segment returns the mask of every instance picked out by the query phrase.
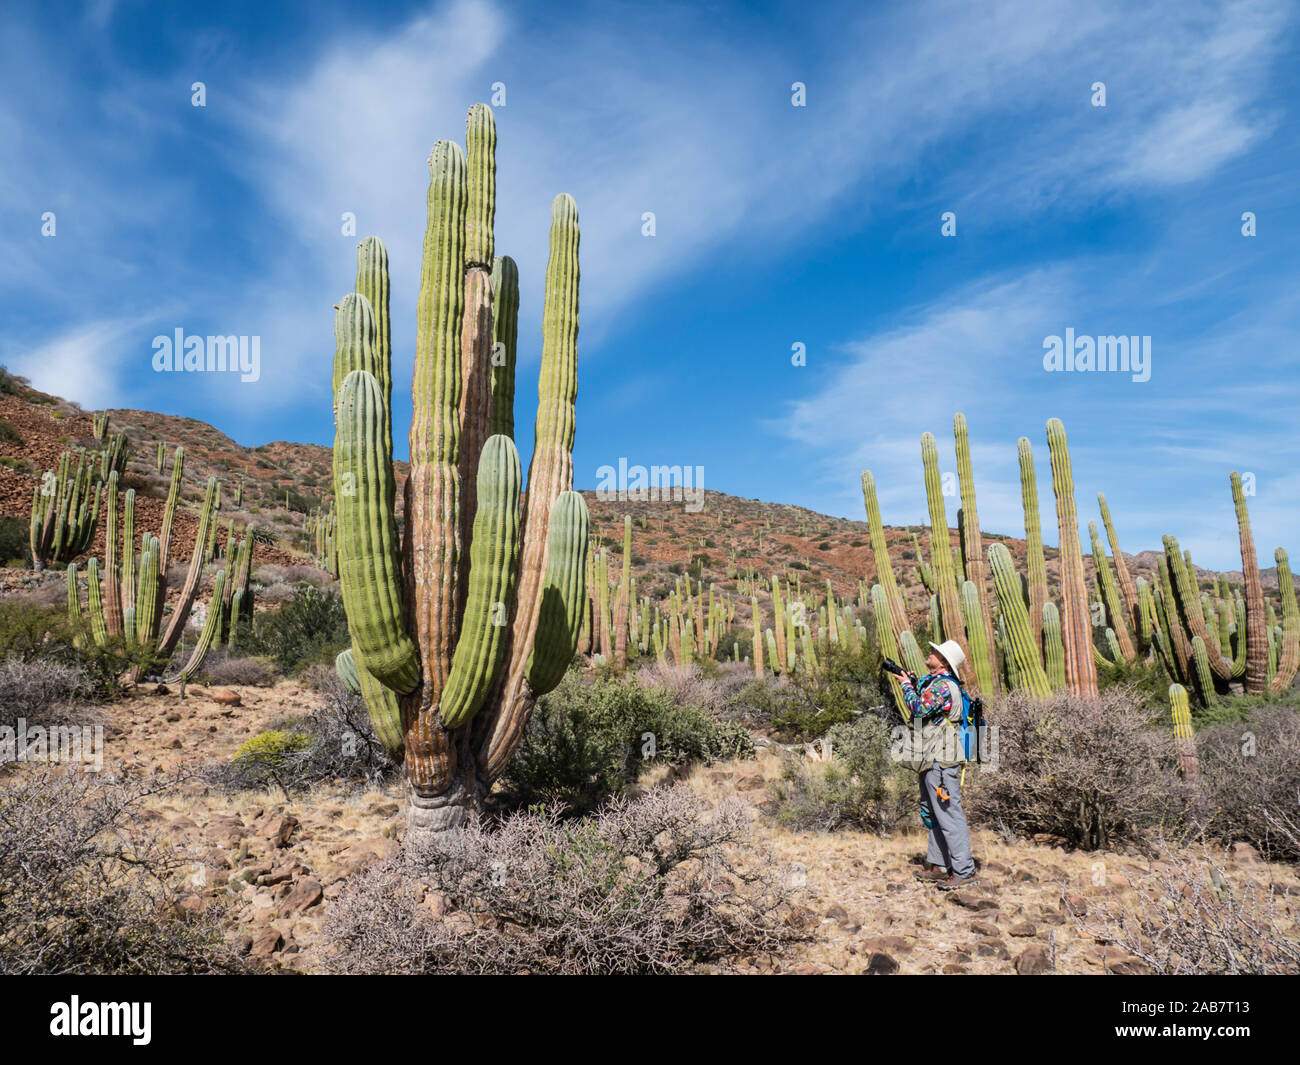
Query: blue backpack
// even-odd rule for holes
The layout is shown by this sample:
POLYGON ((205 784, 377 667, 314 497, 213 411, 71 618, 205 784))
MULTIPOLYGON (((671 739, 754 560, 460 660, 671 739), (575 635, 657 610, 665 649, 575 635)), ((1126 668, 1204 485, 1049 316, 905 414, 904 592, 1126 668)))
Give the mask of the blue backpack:
POLYGON ((961 721, 953 726, 957 731, 961 748, 967 762, 983 763, 983 753, 980 742, 985 723, 982 699, 977 697, 972 699, 956 677, 944 673, 936 679, 953 682, 957 687, 962 699, 961 721))

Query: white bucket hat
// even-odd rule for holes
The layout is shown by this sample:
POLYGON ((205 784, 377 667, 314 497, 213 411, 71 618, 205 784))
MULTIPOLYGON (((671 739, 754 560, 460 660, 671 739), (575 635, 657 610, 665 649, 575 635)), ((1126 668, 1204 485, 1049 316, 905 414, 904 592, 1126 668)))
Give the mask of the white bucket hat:
POLYGON ((958 674, 961 667, 965 661, 965 656, 959 644, 954 640, 948 640, 940 644, 929 643, 929 645, 942 658, 948 663, 954 674, 958 674))

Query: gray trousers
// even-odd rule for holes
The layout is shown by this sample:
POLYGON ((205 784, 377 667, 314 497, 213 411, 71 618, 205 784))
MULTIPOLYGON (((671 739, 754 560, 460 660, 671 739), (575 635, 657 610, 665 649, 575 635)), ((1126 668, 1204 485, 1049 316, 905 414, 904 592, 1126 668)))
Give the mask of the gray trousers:
POLYGON ((961 804, 960 781, 962 767, 942 768, 935 766, 919 774, 921 803, 931 822, 926 862, 947 869, 960 877, 974 874, 968 827, 961 804), (937 789, 941 784, 950 799, 945 803, 937 796, 937 789))

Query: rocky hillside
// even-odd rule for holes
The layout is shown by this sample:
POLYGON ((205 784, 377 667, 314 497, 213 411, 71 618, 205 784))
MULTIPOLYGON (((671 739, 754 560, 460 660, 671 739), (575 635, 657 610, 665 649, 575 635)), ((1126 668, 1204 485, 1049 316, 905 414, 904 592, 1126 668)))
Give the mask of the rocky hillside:
MULTIPOLYGON (((856 598, 861 581, 868 587, 877 577, 865 522, 830 517, 802 508, 706 491, 704 508, 692 514, 680 503, 603 501, 587 490, 594 534, 611 552, 611 567, 618 568, 624 514, 633 516, 632 568, 639 594, 664 599, 680 574, 747 599, 756 580, 761 603, 770 611, 770 577, 778 573, 820 596, 829 580, 839 597, 856 598)), ((329 501, 331 458, 327 447, 278 441, 246 449, 206 422, 147 411, 110 409, 109 432, 127 432, 132 453, 124 485, 137 491, 137 527, 158 529, 170 471, 160 475, 155 468, 156 442, 185 449, 183 498, 189 509, 178 517, 178 558, 188 557, 197 523, 194 514, 208 476, 217 475, 223 482, 222 522, 251 523, 275 542, 258 548, 258 561, 293 565, 311 560, 304 524, 309 511, 329 501), (233 485, 243 481, 243 505, 233 507, 233 485)), ((0 394, 0 517, 29 518, 32 494, 42 472, 56 465, 62 452, 71 447, 95 447, 91 415, 66 401, 29 388, 10 377, 8 394, 0 394)), ((917 535, 924 558, 930 558, 930 534, 924 527, 886 528, 892 564, 915 620, 925 616, 929 600, 920 580, 912 536, 917 535)), ((1133 576, 1154 577, 1158 552, 1126 555, 1133 576)), ((1025 541, 985 531, 986 542, 1003 541, 1024 572, 1025 541)), ((1049 584, 1056 583, 1056 550, 1046 550, 1049 584)), ((1263 571, 1265 588, 1276 587, 1275 570, 1263 571)), ((92 554, 103 557, 102 522, 92 554)), ((399 484, 406 478, 406 464, 397 464, 399 484)), ((949 533, 954 551, 959 547, 956 530, 949 533)), ((1091 560, 1084 556, 1090 584, 1092 579, 1091 560)))

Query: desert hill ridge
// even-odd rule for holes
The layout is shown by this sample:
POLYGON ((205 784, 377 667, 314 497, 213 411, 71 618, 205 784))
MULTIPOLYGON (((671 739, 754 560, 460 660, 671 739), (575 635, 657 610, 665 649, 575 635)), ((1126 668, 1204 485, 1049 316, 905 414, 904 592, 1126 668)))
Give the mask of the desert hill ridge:
MULTIPOLYGON (((108 413, 110 433, 127 432, 132 451, 123 487, 137 489, 137 527, 157 529, 170 475, 170 457, 177 445, 185 449, 183 504, 176 531, 178 559, 189 556, 197 523, 194 513, 207 477, 214 474, 224 483, 220 522, 253 523, 261 534, 255 561, 285 565, 311 564, 313 551, 305 529, 309 512, 330 502, 331 452, 325 446, 281 440, 244 448, 214 426, 197 419, 138 409, 82 410, 79 405, 31 388, 20 378, 8 376, 0 395, 0 517, 29 520, 33 493, 43 472, 57 465, 61 452, 73 447, 95 448, 91 413, 108 413), (155 466, 157 441, 165 443, 168 469, 160 475, 155 466), (243 483, 243 505, 234 507, 232 493, 237 480, 243 483)), ((867 590, 877 577, 865 520, 830 517, 805 507, 735 496, 709 489, 702 509, 692 514, 679 502, 648 502, 598 498, 594 489, 582 489, 589 505, 596 544, 621 554, 623 516, 633 516, 632 564, 641 596, 666 597, 681 574, 720 590, 767 598, 773 573, 794 580, 815 595, 823 594, 828 580, 839 596, 856 597, 861 582, 867 590)), ((927 560, 931 544, 928 526, 885 526, 892 564, 910 611, 920 616, 928 609, 929 598, 920 581, 913 535, 927 560)), ((1153 579, 1160 551, 1124 553, 1133 574, 1153 579)), ((1023 571, 1025 556, 1024 539, 986 530, 985 543, 1004 542, 1023 571)), ((1049 583, 1055 580, 1057 551, 1046 548, 1049 583)), ((103 556, 103 522, 89 555, 103 556)), ((1265 587, 1276 587, 1276 569, 1261 570, 1265 587)), ((396 463, 399 484, 406 476, 407 464, 396 463)), ((1197 566, 1199 579, 1208 580, 1215 572, 1197 566)), ((952 528, 949 541, 958 549, 958 533, 952 528)), ((1084 554, 1090 584, 1092 580, 1091 558, 1084 554)))

